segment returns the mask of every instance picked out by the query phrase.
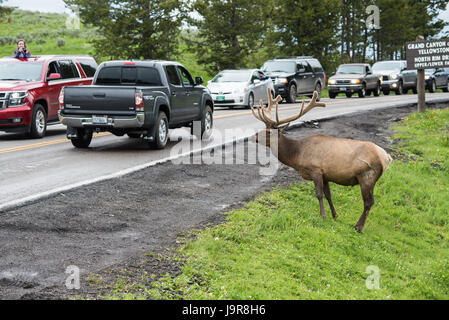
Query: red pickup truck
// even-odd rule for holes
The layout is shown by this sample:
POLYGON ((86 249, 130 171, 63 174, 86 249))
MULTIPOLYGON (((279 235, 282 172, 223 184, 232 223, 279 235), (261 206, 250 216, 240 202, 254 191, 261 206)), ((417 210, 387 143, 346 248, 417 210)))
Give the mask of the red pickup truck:
POLYGON ((0 59, 0 131, 11 132, 26 132, 33 138, 41 138, 45 136, 47 124, 58 123, 59 97, 61 89, 66 86, 90 85, 98 65, 94 59, 88 56, 37 56, 26 59, 17 59, 7 57, 0 59))

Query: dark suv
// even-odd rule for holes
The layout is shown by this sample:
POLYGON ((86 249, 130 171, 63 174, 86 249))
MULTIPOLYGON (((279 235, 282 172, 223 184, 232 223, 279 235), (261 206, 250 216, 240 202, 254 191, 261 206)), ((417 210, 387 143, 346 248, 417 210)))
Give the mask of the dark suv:
POLYGON ((296 101, 296 97, 300 95, 304 95, 312 97, 314 91, 318 92, 318 101, 321 97, 321 91, 324 86, 326 79, 325 73, 319 61, 313 57, 303 56, 296 57, 289 57, 273 59, 265 62, 261 69, 274 81, 275 95, 281 95, 287 102, 292 103, 296 101))

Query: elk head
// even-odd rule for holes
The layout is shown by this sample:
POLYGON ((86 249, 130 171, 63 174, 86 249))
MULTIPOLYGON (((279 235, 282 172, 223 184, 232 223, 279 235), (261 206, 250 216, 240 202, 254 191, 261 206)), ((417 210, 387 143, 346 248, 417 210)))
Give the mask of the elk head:
POLYGON ((315 91, 309 104, 305 107, 305 101, 302 102, 301 108, 299 114, 280 120, 279 117, 279 104, 282 100, 282 97, 278 95, 273 101, 273 98, 270 89, 267 89, 268 99, 268 106, 264 107, 262 100, 260 101, 260 105, 257 106, 257 113, 255 108, 251 107, 252 113, 254 117, 266 124, 266 129, 265 129, 255 134, 255 142, 263 144, 270 147, 270 142, 272 135, 280 135, 289 127, 290 123, 302 117, 312 109, 316 107, 325 107, 325 103, 316 103, 318 93, 315 91), (275 106, 275 120, 272 119, 272 110, 274 104, 275 106))

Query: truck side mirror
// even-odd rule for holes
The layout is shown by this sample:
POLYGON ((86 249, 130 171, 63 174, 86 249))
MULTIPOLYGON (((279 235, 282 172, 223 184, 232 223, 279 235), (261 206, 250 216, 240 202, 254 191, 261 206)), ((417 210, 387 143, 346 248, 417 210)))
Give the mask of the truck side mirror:
POLYGON ((299 68, 297 73, 304 73, 305 71, 305 69, 303 68, 300 69, 299 68))
POLYGON ((202 77, 196 77, 195 80, 195 85, 200 85, 204 83, 204 81, 202 77))
POLYGON ((52 75, 51 73, 47 79, 47 81, 58 80, 62 78, 61 75, 62 74, 56 73, 52 73, 52 75))
POLYGON ((367 74, 368 75, 374 74, 371 72, 373 71, 368 71, 367 74))
POLYGON ((336 74, 336 72, 332 72, 331 76, 337 75, 336 74))

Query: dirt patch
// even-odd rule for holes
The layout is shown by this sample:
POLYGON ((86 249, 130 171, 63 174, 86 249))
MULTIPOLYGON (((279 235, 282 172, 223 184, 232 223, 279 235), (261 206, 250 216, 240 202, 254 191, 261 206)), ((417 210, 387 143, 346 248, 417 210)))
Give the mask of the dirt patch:
MULTIPOLYGON (((183 263, 174 255, 174 250, 192 236, 192 231, 221 223, 225 218, 224 211, 239 207, 252 199, 263 190, 269 190, 276 186, 284 186, 299 180, 298 173, 282 165, 274 176, 260 176, 259 165, 252 164, 218 165, 197 165, 165 163, 119 178, 76 189, 17 209, 1 213, 0 230, 0 296, 4 299, 64 299, 76 297, 93 298, 109 294, 120 278, 127 283, 142 283, 149 287, 152 281, 165 274, 177 275, 183 263), (65 288, 66 268, 72 265, 77 266, 81 273, 81 289, 70 291, 65 288)), ((314 134, 325 134, 338 137, 372 141, 390 152, 389 127, 417 109, 407 107, 374 111, 321 122, 311 122, 289 131, 288 136, 302 137, 314 134)), ((256 152, 254 143, 245 142, 245 153, 256 152)), ((224 149, 221 154, 225 156, 233 150, 224 149)))

